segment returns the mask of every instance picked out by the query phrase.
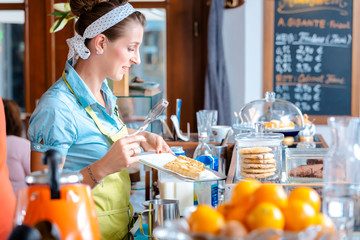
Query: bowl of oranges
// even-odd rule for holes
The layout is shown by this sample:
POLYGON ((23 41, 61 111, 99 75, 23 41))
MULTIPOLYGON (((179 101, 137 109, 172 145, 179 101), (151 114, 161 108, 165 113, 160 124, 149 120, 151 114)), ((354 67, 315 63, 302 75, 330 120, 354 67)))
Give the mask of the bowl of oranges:
POLYGON ((300 187, 294 188, 288 195, 281 185, 270 183, 263 183, 254 179, 244 179, 236 184, 233 190, 230 201, 222 204, 215 208, 205 205, 199 205, 183 219, 187 225, 186 230, 191 239, 220 239, 224 240, 231 239, 304 239, 309 240, 314 239, 337 239, 334 223, 329 217, 320 212, 321 204, 321 199, 318 193, 314 189, 307 187, 300 187))

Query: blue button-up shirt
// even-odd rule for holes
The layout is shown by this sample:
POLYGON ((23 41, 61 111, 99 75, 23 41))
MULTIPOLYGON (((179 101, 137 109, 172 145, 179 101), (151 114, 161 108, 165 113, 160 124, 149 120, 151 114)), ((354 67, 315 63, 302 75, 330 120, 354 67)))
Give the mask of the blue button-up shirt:
POLYGON ((101 89, 103 93, 106 104, 111 110, 109 115, 106 108, 99 104, 92 93, 68 61, 65 68, 65 73, 66 79, 76 95, 71 92, 62 77, 42 96, 30 120, 30 125, 28 131, 28 135, 31 142, 31 147, 32 151, 44 152, 50 149, 58 150, 66 159, 64 167, 64 171, 78 171, 82 169, 101 158, 106 154, 111 145, 109 138, 101 133, 94 121, 84 109, 90 105, 104 127, 111 135, 115 134, 125 126, 117 117, 114 111, 116 103, 116 98, 111 91, 107 84, 106 79, 102 84, 101 89))

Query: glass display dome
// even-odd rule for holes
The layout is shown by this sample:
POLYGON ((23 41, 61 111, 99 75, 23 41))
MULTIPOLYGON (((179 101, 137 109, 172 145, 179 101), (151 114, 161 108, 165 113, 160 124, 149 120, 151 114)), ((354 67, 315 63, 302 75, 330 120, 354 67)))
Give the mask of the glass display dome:
POLYGON ((244 130, 254 129, 255 123, 260 122, 264 123, 265 132, 271 132, 282 133, 288 136, 293 136, 297 135, 300 130, 304 129, 304 120, 303 115, 299 108, 294 104, 288 101, 277 99, 275 99, 275 92, 266 92, 265 98, 263 99, 252 101, 242 107, 239 113, 239 122, 233 126, 235 128, 240 129, 244 128, 244 130))

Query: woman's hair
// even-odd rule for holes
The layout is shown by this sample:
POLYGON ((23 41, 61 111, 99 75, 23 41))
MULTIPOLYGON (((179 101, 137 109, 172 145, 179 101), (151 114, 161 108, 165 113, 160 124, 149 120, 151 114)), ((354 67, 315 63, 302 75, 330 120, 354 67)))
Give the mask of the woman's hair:
MULTIPOLYGON (((75 28, 78 34, 82 36, 86 28, 92 23, 99 18, 115 8, 124 4, 127 3, 127 0, 70 0, 70 4, 72 13, 78 17, 78 20, 76 21, 75 28)), ((139 23, 144 27, 146 23, 145 17, 140 11, 136 11, 118 23, 103 32, 104 35, 111 41, 121 37, 125 36, 126 32, 126 26, 131 22, 139 23)), ((86 45, 90 39, 86 39, 85 43, 86 45)))
POLYGON ((6 134, 9 135, 13 135, 21 137, 22 135, 22 130, 23 126, 22 125, 22 121, 20 115, 20 109, 18 105, 14 101, 7 99, 3 99, 4 109, 5 109, 6 127, 6 134))

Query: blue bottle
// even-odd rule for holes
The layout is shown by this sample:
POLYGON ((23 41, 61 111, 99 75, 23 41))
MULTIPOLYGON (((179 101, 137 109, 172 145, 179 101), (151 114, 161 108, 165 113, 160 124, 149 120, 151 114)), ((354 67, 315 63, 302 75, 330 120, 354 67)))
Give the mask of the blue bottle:
POLYGON ((185 157, 185 150, 184 152, 183 147, 179 146, 173 146, 172 145, 171 150, 175 155, 179 156, 180 155, 184 155, 185 157))

